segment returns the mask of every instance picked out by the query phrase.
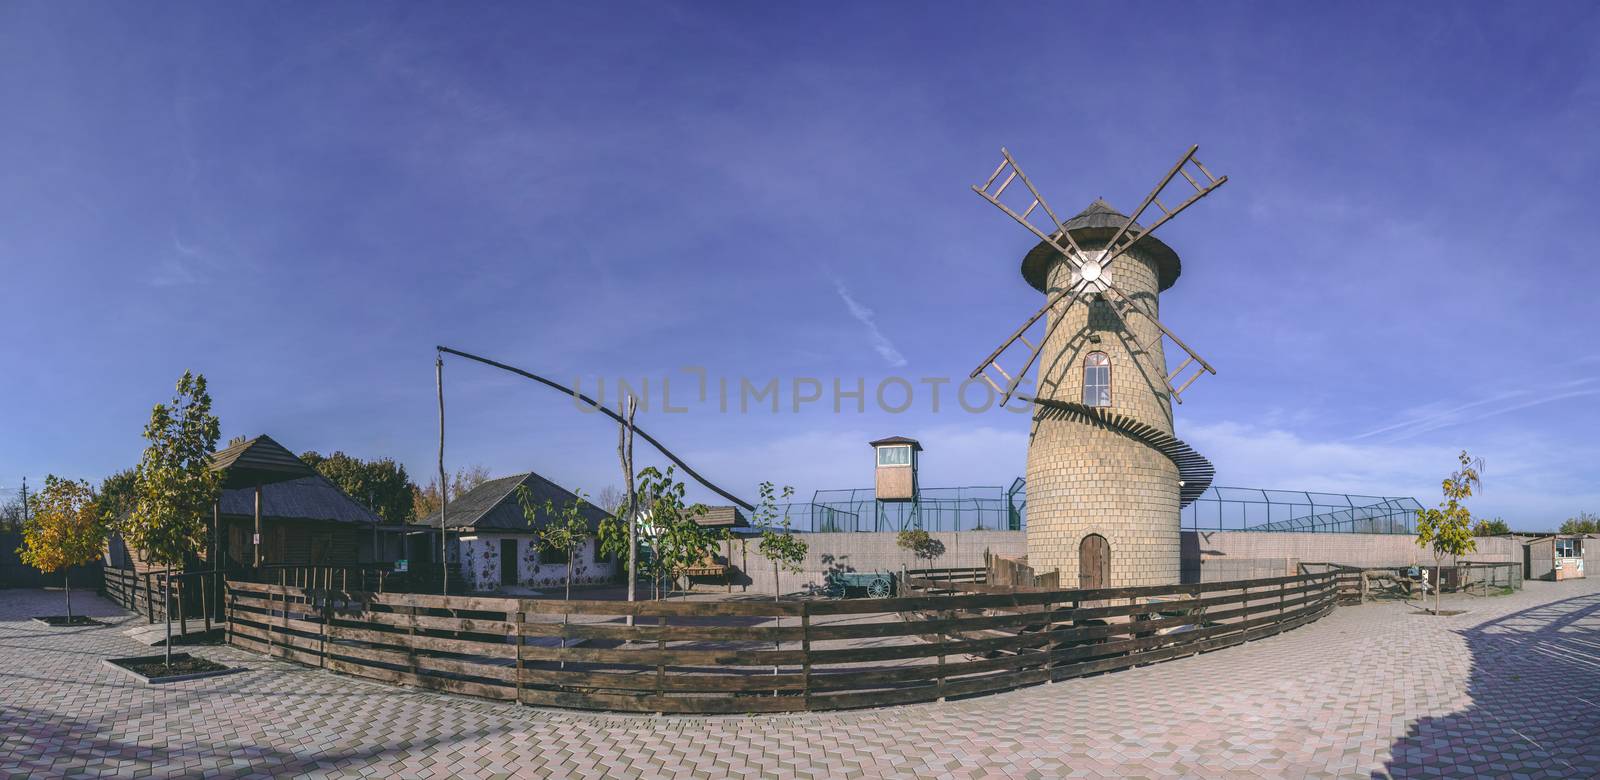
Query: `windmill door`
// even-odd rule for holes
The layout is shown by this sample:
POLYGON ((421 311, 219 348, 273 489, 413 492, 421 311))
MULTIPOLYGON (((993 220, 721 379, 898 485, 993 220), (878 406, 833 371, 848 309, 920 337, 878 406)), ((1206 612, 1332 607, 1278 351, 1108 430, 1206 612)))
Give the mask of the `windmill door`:
POLYGON ((1080 576, 1079 587, 1083 589, 1096 589, 1110 587, 1110 551, 1109 544, 1105 538, 1097 534, 1092 534, 1085 537, 1080 544, 1079 566, 1080 576))

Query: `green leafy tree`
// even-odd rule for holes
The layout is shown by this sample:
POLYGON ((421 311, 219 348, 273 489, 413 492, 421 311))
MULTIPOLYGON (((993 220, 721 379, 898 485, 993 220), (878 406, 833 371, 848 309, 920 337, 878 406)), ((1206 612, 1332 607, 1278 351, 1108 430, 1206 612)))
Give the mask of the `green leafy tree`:
POLYGON ((300 455, 301 459, 342 490, 371 509, 388 523, 403 524, 411 521, 414 517, 416 487, 409 478, 404 466, 389 458, 365 460, 337 451, 326 457, 312 450, 300 455))
POLYGON ((559 507, 552 501, 536 502, 532 493, 523 485, 518 490, 520 504, 525 518, 535 530, 536 545, 540 550, 561 553, 567 558, 565 599, 569 600, 578 551, 590 540, 591 534, 584 510, 587 505, 586 496, 580 491, 576 491, 576 497, 559 507), (544 524, 540 526, 541 518, 544 524))
POLYGON ((673 468, 669 466, 664 473, 650 466, 640 471, 636 500, 650 528, 650 555, 649 567, 656 582, 669 578, 674 581, 683 570, 700 562, 716 548, 716 537, 695 519, 705 514, 707 508, 701 504, 687 505, 684 499, 686 492, 683 482, 675 480, 673 468))
POLYGON ((1459 556, 1475 550, 1476 545, 1472 532, 1472 518, 1470 512, 1462 502, 1473 495, 1475 489, 1481 490, 1481 474, 1484 469, 1483 459, 1471 459, 1465 450, 1458 457, 1460 468, 1441 481, 1444 500, 1436 509, 1422 509, 1418 511, 1417 545, 1431 548, 1436 561, 1433 586, 1435 593, 1435 614, 1439 614, 1441 583, 1439 574, 1442 558, 1447 555, 1459 556))
POLYGON ((70 567, 90 563, 101 555, 107 532, 100 510, 96 505, 94 494, 87 482, 60 479, 53 475, 47 475, 43 490, 30 498, 30 515, 23 527, 22 546, 16 550, 22 561, 46 574, 63 570, 68 624, 73 622, 70 580, 70 567))
POLYGON ((136 469, 130 468, 112 474, 103 480, 97 493, 97 505, 100 509, 103 521, 112 528, 132 512, 137 502, 137 490, 136 469))
MULTIPOLYGON (((221 475, 208 467, 219 436, 220 422, 211 412, 211 401, 204 376, 185 372, 177 384, 176 394, 170 404, 156 404, 143 434, 149 443, 135 472, 135 504, 132 512, 119 527, 129 545, 142 551, 151 561, 174 571, 203 548, 207 532, 206 520, 219 493, 221 475)), ((167 665, 171 664, 171 609, 166 609, 167 665)), ((164 603, 170 605, 171 576, 164 577, 164 603)))
POLYGON ((1503 519, 1497 517, 1478 521, 1473 528, 1473 535, 1480 537, 1503 535, 1511 533, 1509 526, 1503 519))
POLYGON ((918 528, 901 530, 896 536, 897 546, 909 552, 917 559, 930 563, 935 559, 942 556, 946 551, 945 545, 924 529, 918 528))
POLYGON ((1563 534, 1592 534, 1600 532, 1600 519, 1591 513, 1583 512, 1576 517, 1564 521, 1559 530, 1563 534))
POLYGON ((758 553, 772 564, 774 573, 774 599, 778 600, 782 591, 780 583, 781 571, 800 572, 808 549, 807 543, 791 532, 788 514, 778 510, 778 498, 782 498, 786 504, 795 492, 792 486, 784 486, 780 492, 775 490, 773 482, 764 482, 759 485, 760 500, 757 506, 754 520, 760 531, 760 539, 757 545, 758 553))

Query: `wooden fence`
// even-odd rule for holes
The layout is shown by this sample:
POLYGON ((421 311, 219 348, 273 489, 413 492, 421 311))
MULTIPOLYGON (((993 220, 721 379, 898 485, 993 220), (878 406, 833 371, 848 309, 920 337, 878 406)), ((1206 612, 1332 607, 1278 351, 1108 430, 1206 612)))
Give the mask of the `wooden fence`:
POLYGON ((1333 578, 1320 574, 1226 583, 1081 591, 1047 591, 823 601, 572 601, 367 593, 229 581, 228 638, 237 647, 370 679, 534 705, 597 710, 703 714, 843 709, 907 703, 993 692, 1180 657, 1266 637, 1317 619, 1333 609, 1333 578))
MULTIPOLYGON (((224 573, 212 570, 170 573, 166 570, 138 571, 108 567, 103 570, 100 591, 105 598, 153 623, 166 620, 168 606, 172 606, 174 617, 199 618, 204 631, 209 632, 213 617, 220 623, 224 618, 224 573), (171 576, 171 591, 165 592, 166 579, 171 576)), ((342 566, 275 565, 229 571, 225 576, 232 581, 253 581, 305 587, 337 588, 351 590, 383 590, 389 578, 387 564, 363 564, 342 566)))
POLYGON ((222 618, 222 613, 215 601, 220 598, 220 574, 214 571, 183 572, 170 574, 164 570, 147 571, 142 573, 131 570, 108 567, 103 571, 101 591, 105 598, 136 614, 145 616, 149 623, 166 620, 169 604, 175 617, 200 618, 209 631, 211 617, 222 618), (166 589, 169 576, 171 580, 170 592, 166 589))

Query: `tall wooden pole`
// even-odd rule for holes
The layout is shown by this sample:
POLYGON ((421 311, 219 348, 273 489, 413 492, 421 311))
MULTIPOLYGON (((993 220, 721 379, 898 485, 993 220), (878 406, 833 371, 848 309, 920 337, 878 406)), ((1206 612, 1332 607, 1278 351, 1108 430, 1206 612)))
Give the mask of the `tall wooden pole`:
MULTIPOLYGON (((625 506, 628 541, 627 570, 627 599, 630 603, 636 600, 637 530, 637 511, 632 457, 633 441, 633 422, 637 404, 635 398, 630 394, 619 400, 619 409, 622 413, 623 422, 619 430, 619 457, 623 471, 625 487, 625 506)), ((633 619, 631 613, 628 618, 630 626, 633 619)))
POLYGON ((447 518, 448 486, 444 463, 445 411, 442 383, 442 353, 436 353, 436 383, 439 413, 439 433, 438 466, 440 501, 440 557, 442 584, 441 591, 442 595, 448 595, 447 530, 447 518))
POLYGON ((254 533, 253 540, 254 562, 255 567, 259 569, 263 561, 261 552, 262 534, 262 520, 261 507, 262 489, 261 484, 256 484, 254 492, 254 533))

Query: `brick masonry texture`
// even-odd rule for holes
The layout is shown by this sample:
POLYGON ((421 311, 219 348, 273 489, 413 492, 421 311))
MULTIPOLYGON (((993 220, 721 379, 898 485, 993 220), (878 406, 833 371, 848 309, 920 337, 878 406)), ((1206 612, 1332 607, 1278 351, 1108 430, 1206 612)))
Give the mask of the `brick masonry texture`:
POLYGON ((1515 595, 1491 599, 1447 598, 1446 607, 1469 613, 1436 619, 1394 602, 1341 608, 1312 625, 1245 645, 1141 668, 968 700, 847 713, 749 717, 641 717, 560 712, 388 686, 256 657, 234 648, 204 647, 194 652, 248 668, 240 674, 159 686, 145 686, 101 665, 102 657, 151 653, 121 633, 139 620, 90 595, 73 603, 115 625, 52 631, 27 618, 61 611, 60 592, 0 591, 0 777, 194 777, 575 778, 866 777, 922 778, 1189 777, 1347 778, 1447 776, 1595 777, 1600 768, 1600 578, 1556 583, 1532 582, 1515 595))
MULTIPOLYGON (((1178 471, 1174 463, 1148 446, 1116 432, 1071 419, 1041 407, 1032 422, 1027 464, 1029 538, 1026 543, 1030 563, 1039 573, 1059 568, 1064 586, 1079 582, 1079 545, 1087 534, 1099 534, 1108 540, 1111 552, 1110 574, 1112 586, 1157 585, 1180 581, 1178 471)), ((1060 319, 1041 353, 1039 396, 1072 402, 1082 402, 1084 357, 1093 352, 1105 352, 1111 364, 1111 409, 1172 433, 1172 412, 1164 377, 1165 358, 1159 329, 1146 317, 1126 312, 1127 331, 1106 302, 1079 301, 1063 314, 1051 313, 1052 324, 1060 319)), ((1110 280, 1152 314, 1158 313, 1156 263, 1141 251, 1135 249, 1118 258, 1110 269, 1110 280)), ((1049 271, 1050 290, 1071 286, 1073 268, 1062 259, 1049 271)), ((1099 247, 1085 243, 1084 250, 1092 252, 1099 247)))

